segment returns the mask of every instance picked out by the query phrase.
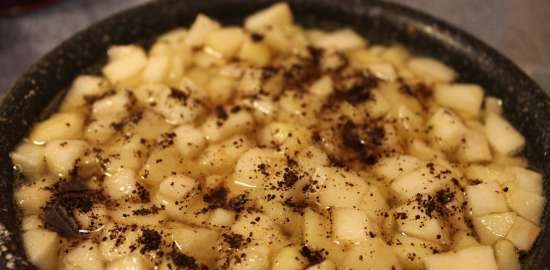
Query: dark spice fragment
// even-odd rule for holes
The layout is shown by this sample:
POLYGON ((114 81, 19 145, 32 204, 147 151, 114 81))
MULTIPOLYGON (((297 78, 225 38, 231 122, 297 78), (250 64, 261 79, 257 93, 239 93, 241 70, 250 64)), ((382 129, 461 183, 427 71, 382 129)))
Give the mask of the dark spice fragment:
POLYGON ((306 246, 302 246, 300 250, 300 254, 306 258, 308 260, 309 264, 310 265, 314 265, 320 263, 324 260, 323 254, 323 250, 313 250, 306 246))
POLYGON ((189 97, 190 96, 186 93, 180 90, 175 88, 171 88, 170 91, 169 97, 176 99, 182 102, 183 103, 185 103, 189 97))
POLYGON ((74 237, 80 234, 79 229, 80 227, 74 215, 76 210, 81 213, 87 213, 91 211, 94 204, 100 202, 104 203, 108 202, 100 190, 91 190, 82 179, 77 180, 62 180, 51 187, 47 189, 52 191, 53 195, 44 208, 41 217, 47 227, 66 237, 74 237))
POLYGON ((143 208, 137 209, 132 211, 132 214, 136 216, 144 216, 149 215, 156 214, 160 211, 164 209, 164 206, 160 207, 153 205, 152 207, 148 208, 143 208))
POLYGON ((242 235, 234 233, 223 233, 222 235, 224 242, 226 242, 229 246, 229 247, 233 249, 237 249, 240 248, 244 241, 244 237, 242 235))
POLYGON ((282 180, 277 182, 278 187, 284 189, 284 190, 288 190, 292 188, 299 179, 299 177, 297 173, 296 172, 289 168, 285 168, 285 171, 283 175, 283 179, 282 180))
POLYGON ((162 236, 157 231, 149 229, 143 229, 142 231, 142 235, 138 238, 138 242, 143 245, 140 251, 143 255, 145 252, 157 250, 159 249, 162 242, 162 236))
POLYGON ((247 203, 248 199, 246 194, 241 194, 237 196, 232 198, 228 201, 228 203, 227 207, 234 210, 238 212, 243 210, 246 203, 247 203))
POLYGON ((225 110, 223 106, 219 105, 214 108, 215 112, 215 113, 217 117, 218 118, 222 120, 227 120, 228 116, 228 114, 226 110, 225 110))
POLYGON ((261 42, 264 38, 265 37, 261 34, 256 32, 252 32, 251 34, 251 38, 253 42, 261 42))
POLYGON ((196 259, 180 252, 175 251, 169 254, 173 262, 177 268, 178 269, 182 268, 185 269, 197 270, 198 269, 203 270, 207 270, 208 268, 209 267, 203 265, 199 265, 196 261, 196 259))
POLYGON ((221 187, 216 189, 209 193, 204 195, 203 197, 203 201, 207 203, 208 203, 211 208, 218 208, 222 207, 226 204, 227 196, 227 191, 225 188, 221 187))

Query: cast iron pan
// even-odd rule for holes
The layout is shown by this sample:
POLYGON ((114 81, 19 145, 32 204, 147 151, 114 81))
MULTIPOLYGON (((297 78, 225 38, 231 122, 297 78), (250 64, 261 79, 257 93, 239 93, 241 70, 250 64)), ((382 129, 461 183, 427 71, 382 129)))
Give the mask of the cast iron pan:
MULTIPOLYGON (((550 99, 534 82, 507 59, 475 38, 441 21, 399 5, 377 1, 296 0, 290 2, 297 21, 305 26, 320 27, 350 26, 367 37, 371 42, 384 44, 401 43, 419 54, 432 56, 442 60, 456 69, 460 75, 459 81, 479 83, 490 94, 503 98, 506 117, 526 136, 528 142, 525 152, 533 167, 545 174, 545 194, 550 199, 550 99)), ((244 16, 270 4, 271 0, 252 1, 244 0, 181 1, 177 0, 165 0, 151 3, 129 10, 104 20, 77 34, 56 48, 28 70, 15 84, 0 103, 0 192, 0 221, 11 233, 9 237, 0 233, 0 239, 7 240, 8 251, 0 251, 0 265, 7 267, 6 254, 10 253, 18 259, 10 259, 16 269, 34 269, 25 259, 19 232, 19 220, 12 198, 13 180, 12 167, 8 154, 27 133, 32 123, 40 119, 55 97, 68 87, 76 76, 105 61, 108 45, 138 42, 145 45, 157 35, 176 26, 189 26, 198 12, 203 12, 227 24, 240 24, 244 16)), ((544 229, 532 251, 522 257, 525 269, 548 269, 550 258, 550 227, 544 229)), ((546 207, 542 224, 550 224, 550 207, 546 207)))

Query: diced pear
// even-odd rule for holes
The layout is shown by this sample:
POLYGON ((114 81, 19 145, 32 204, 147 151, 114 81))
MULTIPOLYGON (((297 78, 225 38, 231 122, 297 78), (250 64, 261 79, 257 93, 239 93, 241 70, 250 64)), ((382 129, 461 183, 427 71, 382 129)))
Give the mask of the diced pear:
POLYGON ((270 266, 270 257, 269 259, 270 248, 266 245, 256 245, 252 246, 249 246, 242 249, 237 253, 238 258, 239 257, 244 259, 240 260, 231 260, 229 266, 228 270, 268 270, 270 266))
POLYGON ((220 75, 212 78, 207 82, 206 86, 206 90, 208 93, 209 101, 214 104, 224 104, 228 102, 232 97, 234 91, 233 91, 236 86, 236 82, 234 78, 228 76, 220 75))
POLYGON ((457 146, 465 136, 467 129, 458 116, 452 112, 446 109, 441 108, 435 112, 427 124, 431 127, 431 135, 434 142, 440 146, 444 150, 450 150, 457 146))
POLYGON ((466 187, 466 196, 468 201, 468 205, 471 209, 473 216, 479 216, 494 213, 500 213, 508 211, 508 207, 504 193, 497 183, 482 183, 480 184, 466 187))
POLYGON ((379 176, 384 178, 385 182, 390 182, 401 175, 406 174, 420 167, 424 163, 414 156, 404 155, 397 155, 382 159, 376 164, 374 168, 374 172, 379 176))
POLYGON ((292 239, 298 239, 302 237, 304 220, 302 215, 294 210, 290 207, 277 200, 265 201, 260 202, 259 206, 263 213, 271 218, 282 230, 286 234, 292 239))
POLYGON ((380 225, 382 224, 386 214, 389 210, 389 206, 384 196, 378 187, 374 185, 368 185, 365 194, 357 207, 366 213, 369 219, 380 225))
POLYGON ((426 270, 460 270, 464 269, 475 270, 499 270, 495 260, 493 249, 489 246, 479 246, 477 247, 472 247, 460 250, 437 254, 429 256, 424 259, 426 270))
POLYGON ((231 227, 231 232, 245 236, 252 235, 255 242, 262 244, 269 245, 273 250, 277 250, 285 246, 288 242, 287 238, 271 219, 270 217, 258 212, 248 212, 246 213, 242 213, 231 227))
POLYGON ((373 63, 366 65, 367 69, 373 74, 377 77, 383 80, 392 81, 394 81, 397 77, 396 71, 392 65, 388 63, 373 63))
POLYGON ((308 91, 320 97, 326 97, 330 95, 333 91, 333 82, 329 75, 325 75, 320 78, 314 82, 312 84, 309 88, 308 91))
POLYGON ((78 139, 82 136, 84 124, 84 120, 83 116, 77 113, 56 113, 48 118, 48 119, 35 125, 30 135, 31 141, 38 144, 43 144, 48 141, 59 139, 78 139))
POLYGON ((91 240, 87 240, 71 250, 63 257, 62 261, 62 265, 61 269, 79 269, 100 270, 104 269, 103 260, 100 250, 97 244, 93 243, 91 240))
POLYGON ((220 24, 203 14, 199 14, 196 18, 191 27, 185 41, 189 46, 195 47, 203 45, 209 33, 220 28, 220 24))
POLYGON ((195 228, 184 226, 186 227, 175 228, 170 231, 176 247, 183 253, 196 258, 202 262, 208 262, 216 257, 216 243, 220 234, 213 230, 202 228, 195 228))
POLYGON ((252 143, 245 135, 237 135, 218 143, 209 145, 199 156, 197 161, 202 171, 213 173, 230 173, 241 155, 252 147, 252 143))
POLYGON ((306 268, 306 270, 335 270, 337 269, 335 264, 332 261, 328 260, 324 260, 324 261, 318 264, 306 268))
POLYGON ((219 228, 229 228, 235 221, 236 217, 236 213, 232 211, 221 208, 219 208, 214 210, 210 218, 209 225, 219 228))
POLYGON ((490 113, 486 116, 485 123, 485 132, 488 140, 491 146, 498 152, 502 154, 508 155, 512 155, 516 154, 524 148, 525 142, 525 138, 505 119, 501 116, 494 113, 490 113))
POLYGON ((46 145, 44 151, 45 159, 48 166, 49 171, 54 174, 61 177, 67 177, 72 170, 75 166, 77 161, 84 153, 88 147, 88 145, 85 141, 79 140, 50 140, 46 145))
POLYGON ((265 9, 259 11, 249 16, 245 20, 244 25, 247 30, 256 31, 261 30, 269 26, 282 26, 289 25, 293 23, 293 17, 292 13, 288 4, 284 2, 280 2, 269 7, 265 9))
POLYGON ((166 178, 160 183, 159 188, 159 193, 164 196, 173 200, 184 200, 199 188, 199 184, 197 181, 192 178, 185 175, 171 175, 166 178))
POLYGON ((139 174, 140 174, 143 182, 148 185, 155 186, 161 183, 166 178, 175 174, 183 174, 193 178, 198 176, 200 173, 200 169, 194 161, 183 158, 178 150, 173 146, 165 148, 160 147, 153 150, 144 164, 139 174))
POLYGON ((102 71, 105 77, 113 84, 117 84, 139 74, 147 64, 147 56, 142 48, 134 45, 129 45, 127 46, 114 46, 110 48, 108 52, 110 60, 103 68, 102 71))
POLYGON ((449 243, 450 239, 450 235, 449 228, 442 217, 434 211, 430 212, 420 204, 419 200, 414 200, 401 205, 394 210, 394 216, 396 219, 398 230, 408 235, 431 241, 438 243, 445 244, 449 243))
POLYGON ((285 247, 280 250, 275 256, 273 260, 272 266, 271 270, 300 270, 304 269, 307 265, 307 259, 301 255, 300 251, 300 247, 296 246, 288 246, 290 247, 285 247))
POLYGON ((253 117, 250 113, 245 110, 241 110, 234 113, 228 113, 226 120, 221 120, 216 116, 212 116, 206 120, 201 127, 202 132, 207 140, 213 142, 218 142, 227 138, 234 135, 239 134, 246 133, 252 130, 254 126, 254 121, 253 117))
POLYGON ((415 75, 423 79, 430 81, 436 82, 447 83, 453 81, 457 76, 456 72, 452 68, 437 60, 430 58, 415 57, 417 58, 411 58, 408 63, 407 66, 415 75))
POLYGON ((149 140, 152 140, 156 139, 164 133, 169 133, 173 126, 165 122, 162 116, 156 113, 151 110, 146 110, 141 114, 141 118, 137 124, 133 128, 134 133, 142 138, 149 140))
POLYGON ((229 58, 236 55, 245 39, 244 33, 242 29, 238 27, 228 27, 214 30, 207 35, 206 39, 205 44, 208 48, 213 50, 217 53, 226 58, 229 58))
POLYGON ((34 230, 43 228, 44 226, 43 222, 39 215, 34 214, 32 215, 28 215, 22 218, 21 225, 21 230, 25 232, 26 231, 34 230))
POLYGON ((543 212, 545 203, 545 199, 543 196, 533 193, 527 191, 518 186, 516 182, 507 186, 508 190, 505 194, 506 194, 506 198, 511 209, 515 211, 519 215, 527 219, 536 224, 540 224, 541 217, 543 212))
POLYGON ((67 111, 73 109, 77 109, 82 106, 86 105, 86 98, 94 96, 101 96, 109 90, 110 86, 107 80, 103 78, 97 76, 87 75, 79 75, 73 82, 65 97, 61 106, 61 111, 67 111))
POLYGON ((363 179, 357 175, 338 168, 330 167, 319 167, 313 176, 315 183, 311 185, 310 189, 309 200, 323 207, 354 207, 360 202, 365 193, 367 185, 363 179))
POLYGON ((206 139, 202 132, 198 129, 190 125, 182 125, 173 130, 176 135, 175 142, 176 148, 179 150, 183 157, 188 157, 192 158, 196 156, 199 152, 203 150, 207 143, 206 139))
POLYGON ((257 139, 260 144, 270 146, 279 149, 283 152, 291 156, 295 153, 311 144, 311 133, 307 129, 300 125, 283 122, 272 122, 267 125, 257 133, 257 139))
POLYGON ((480 240, 481 244, 487 245, 491 245, 498 240, 504 238, 512 226, 516 217, 516 214, 512 212, 505 212, 507 213, 486 215, 484 216, 474 217, 472 221, 476 232, 480 240))
POLYGON ((531 249, 537 238, 541 230, 540 227, 527 220, 517 215, 512 226, 506 235, 506 239, 513 243, 517 248, 523 251, 527 251, 531 249))
POLYGON ((453 235, 452 241, 453 239, 453 244, 452 249, 455 250, 459 250, 467 248, 476 246, 480 246, 480 244, 476 239, 476 238, 471 235, 471 233, 462 230, 457 232, 453 235))
POLYGON ((146 65, 143 71, 142 76, 143 81, 148 82, 161 82, 165 79, 169 69, 170 65, 170 61, 168 57, 164 56, 151 56, 148 60, 146 65))
POLYGON ((57 233, 42 229, 36 229, 34 230, 30 230, 23 233, 22 237, 27 257, 31 263, 43 270, 50 270, 57 269, 57 256, 60 238, 57 233))
POLYGON ((503 239, 496 242, 494 246, 494 250, 497 263, 499 270, 521 270, 521 266, 519 261, 519 257, 513 244, 508 241, 503 239))
POLYGON ((341 29, 331 32, 327 33, 319 38, 311 41, 315 46, 327 49, 332 49, 342 51, 346 50, 350 50, 360 48, 365 46, 366 42, 361 36, 351 29, 341 29))
POLYGON ((514 183, 520 188, 526 191, 541 195, 543 194, 543 177, 540 173, 527 169, 517 166, 511 166, 506 168, 505 167, 505 171, 510 173, 514 175, 515 179, 514 183))
POLYGON ((377 118, 384 116, 391 110, 390 104, 387 100, 378 90, 374 89, 370 92, 371 97, 368 101, 367 99, 365 106, 367 111, 370 117, 377 118))
POLYGON ((388 245, 379 237, 371 238, 351 247, 346 253, 342 265, 344 269, 392 269, 399 270, 403 269, 396 255, 388 245))
POLYGON ((435 171, 425 165, 415 170, 400 176, 393 181, 390 186, 392 190, 402 202, 419 194, 432 194, 448 185, 449 185, 449 180, 441 177, 442 175, 437 168, 435 171))
POLYGON ((464 84, 459 83, 455 84, 441 84, 436 86, 434 90, 434 97, 436 102, 443 106, 465 114, 471 117, 477 117, 480 113, 484 92, 482 88, 478 85, 472 84, 464 84))
POLYGON ((307 207, 304 212, 304 233, 303 238, 307 247, 314 250, 325 250, 327 257, 336 262, 341 262, 345 255, 344 250, 334 243, 331 238, 331 227, 330 220, 307 207))
POLYGON ((126 168, 131 169, 135 171, 139 170, 142 166, 148 152, 148 150, 144 142, 140 136, 134 135, 129 138, 125 136, 116 138, 113 144, 109 145, 105 151, 105 153, 109 158, 109 162, 106 166, 109 173, 114 173, 121 169, 126 168))
POLYGON ((46 167, 44 155, 44 147, 29 143, 23 143, 16 148, 14 152, 10 153, 10 156, 13 163, 22 174, 31 179, 38 177, 42 174, 46 167))
POLYGON ((129 197, 136 192, 138 188, 137 177, 136 173, 132 169, 124 168, 112 174, 107 175, 103 183, 104 192, 109 196, 115 200, 129 197))
POLYGON ((90 142, 99 144, 104 143, 108 140, 114 135, 116 131, 113 127, 112 123, 117 123, 119 119, 112 117, 103 117, 99 119, 93 119, 88 125, 85 129, 83 137, 90 142))
POLYGON ((264 184, 279 181, 281 177, 277 177, 277 174, 282 172, 286 165, 286 161, 283 155, 278 154, 275 150, 268 149, 252 148, 244 153, 239 159, 235 167, 234 176, 229 186, 231 193, 238 194, 246 191, 252 193, 252 196, 261 195, 264 184))
POLYGON ((468 130, 465 134, 463 143, 458 146, 457 156, 460 161, 473 163, 474 162, 484 162, 492 160, 492 154, 487 140, 484 134, 480 132, 472 130, 468 130))
POLYGON ((376 224, 369 222, 369 218, 365 212, 351 208, 343 208, 339 207, 332 210, 331 215, 332 229, 333 239, 340 243, 344 243, 348 242, 355 243, 359 242, 370 237, 369 234, 376 234, 379 230, 376 224))
POLYGON ((27 183, 22 185, 16 190, 14 195, 15 201, 18 206, 24 213, 28 214, 32 214, 39 213, 41 209, 52 196, 52 192, 48 189, 45 189, 50 185, 54 183, 50 180, 46 179, 41 179, 35 181, 31 183, 27 183))
POLYGON ((269 47, 265 43, 261 42, 257 42, 250 40, 246 40, 242 45, 238 55, 239 58, 252 64, 258 66, 264 66, 268 64, 271 58, 271 52, 269 47))
POLYGON ((151 226, 157 225, 164 221, 167 217, 166 211, 163 211, 159 206, 151 204, 139 203, 125 203, 127 204, 122 204, 110 213, 112 220, 120 224, 128 225, 151 226), (147 215, 140 214, 143 209, 157 209, 155 210, 151 210, 151 214, 145 214, 147 215))
POLYGON ((126 256, 116 260, 112 262, 107 266, 106 270, 146 270, 151 269, 151 264, 140 255, 138 254, 132 254, 127 256, 126 256))
POLYGON ((96 119, 100 119, 104 117, 110 117, 114 119, 120 119, 128 114, 128 112, 131 106, 131 100, 129 92, 122 91, 115 94, 101 99, 95 102, 92 106, 91 116, 96 119))
POLYGON ((420 270, 424 269, 423 260, 426 256, 432 255, 441 251, 442 249, 441 247, 431 242, 423 240, 413 237, 402 234, 396 234, 391 241, 391 247, 394 252, 397 256, 400 262, 404 269, 416 270, 420 270))
POLYGON ((514 181, 514 175, 507 173, 500 169, 495 167, 491 167, 482 165, 469 165, 465 170, 465 174, 468 179, 473 180, 477 180, 481 181, 485 183, 497 183, 501 185, 505 185, 507 183, 514 181))
POLYGON ((132 231, 130 226, 112 223, 108 223, 101 231, 101 239, 105 239, 99 242, 99 250, 101 254, 102 258, 108 261, 113 261, 119 258, 122 258, 130 254, 130 247, 135 245, 142 234, 142 230, 138 228, 132 231))
POLYGON ((424 160, 444 159, 446 155, 439 150, 431 147, 425 142, 424 141, 417 138, 412 140, 408 147, 409 154, 418 158, 424 160))

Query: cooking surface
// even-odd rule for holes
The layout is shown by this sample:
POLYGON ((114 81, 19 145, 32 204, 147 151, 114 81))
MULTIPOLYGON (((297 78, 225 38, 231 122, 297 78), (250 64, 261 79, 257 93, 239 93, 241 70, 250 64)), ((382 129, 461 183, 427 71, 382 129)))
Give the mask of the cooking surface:
MULTIPOLYGON (((407 5, 435 16, 463 29, 484 41, 514 61, 528 74, 537 81, 544 90, 550 94, 550 24, 545 15, 550 14, 550 1, 544 0, 489 0, 485 1, 469 0, 458 1, 448 0, 433 1, 429 0, 395 0, 395 2, 407 5)), ((88 1, 84 0, 64 0, 44 9, 15 17, 0 17, 0 95, 2 95, 18 76, 47 52, 79 30, 83 29, 92 23, 131 6, 139 5, 147 0, 118 1, 114 0, 88 1)))

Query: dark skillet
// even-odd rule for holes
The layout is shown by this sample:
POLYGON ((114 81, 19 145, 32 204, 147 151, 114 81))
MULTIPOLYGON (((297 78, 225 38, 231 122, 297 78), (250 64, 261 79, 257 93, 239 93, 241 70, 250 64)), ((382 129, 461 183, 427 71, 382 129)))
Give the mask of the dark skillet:
MULTIPOLYGON (((494 50, 473 37, 436 19, 398 5, 376 1, 297 0, 290 2, 297 21, 305 26, 318 27, 350 26, 364 35, 373 43, 401 43, 418 54, 429 55, 442 60, 456 69, 460 75, 459 81, 480 83, 490 94, 503 98, 506 117, 526 136, 528 142, 525 152, 533 167, 545 174, 545 195, 550 198, 550 113, 550 98, 527 76, 512 63, 494 50)), ((13 176, 8 154, 27 133, 31 125, 42 116, 56 96, 62 92, 78 74, 91 70, 105 59, 105 52, 109 45, 138 42, 145 44, 157 35, 176 26, 188 26, 200 11, 226 23, 239 24, 246 15, 270 4, 269 0, 256 1, 240 0, 190 1, 165 0, 144 5, 111 17, 77 34, 44 57, 18 80, 0 103, 0 189, 4 195, 0 197, 0 221, 12 233, 7 242, 8 252, 0 252, 0 265, 6 267, 5 254, 10 253, 23 259, 15 260, 15 269, 33 269, 25 260, 19 232, 19 220, 12 200, 13 176)), ((550 258, 550 227, 544 229, 531 253, 523 255, 524 269, 548 269, 550 258)), ((546 207, 542 224, 550 224, 550 207, 546 207)))

